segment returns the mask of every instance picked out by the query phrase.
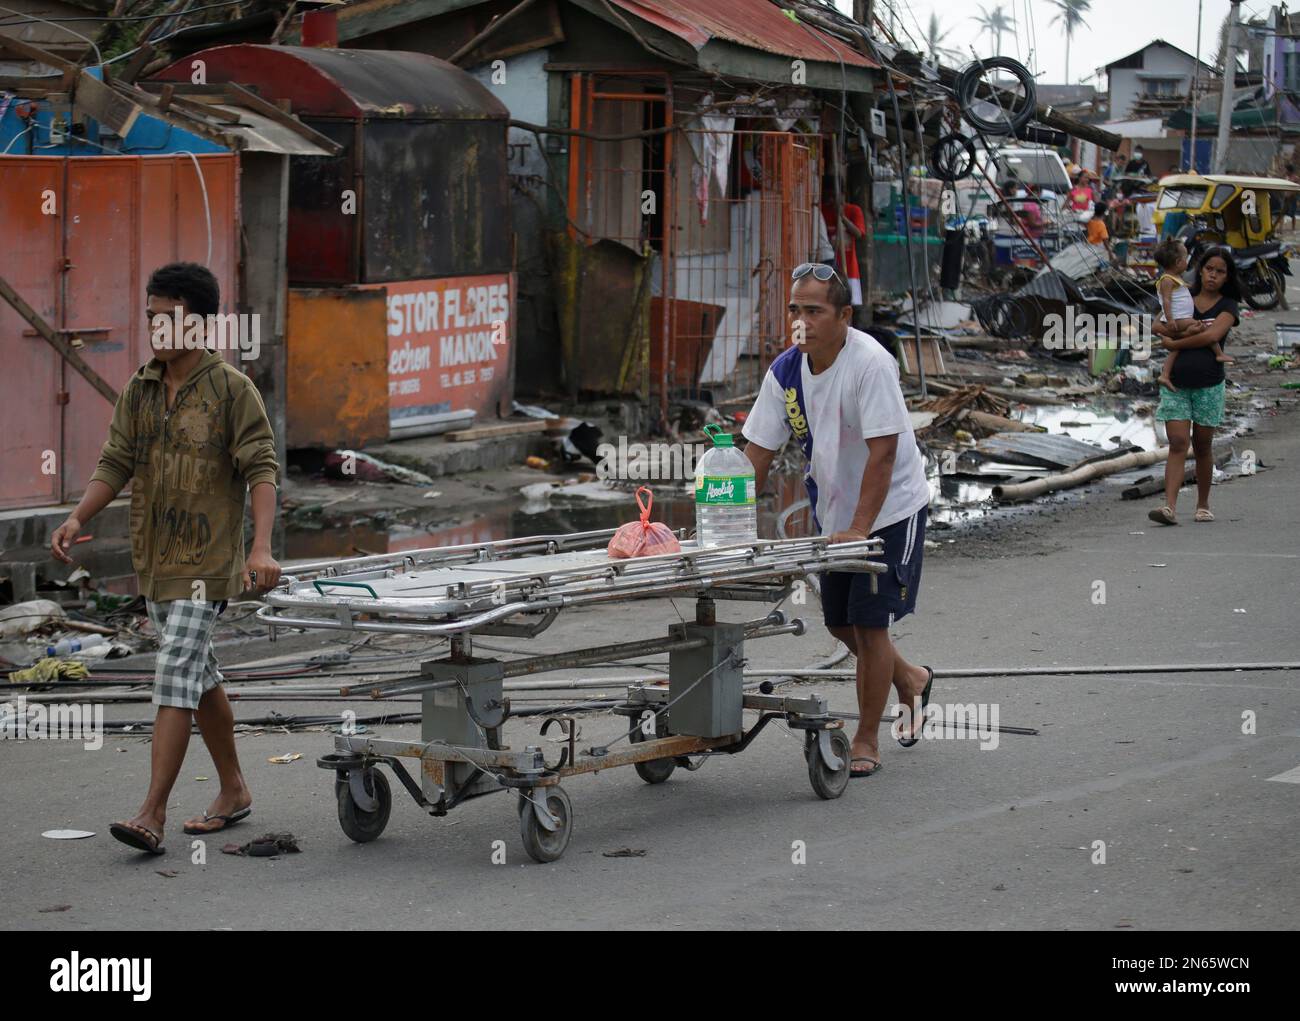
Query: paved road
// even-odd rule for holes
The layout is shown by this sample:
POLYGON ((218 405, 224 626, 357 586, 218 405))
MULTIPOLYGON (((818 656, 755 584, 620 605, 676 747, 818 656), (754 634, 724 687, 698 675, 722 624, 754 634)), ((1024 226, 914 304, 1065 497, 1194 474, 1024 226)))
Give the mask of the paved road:
MULTIPOLYGON (((831 803, 813 797, 794 735, 772 728, 748 751, 650 788, 626 768, 570 781, 576 833, 562 861, 539 867, 522 854, 514 811, 502 795, 480 799, 436 821, 399 797, 384 838, 365 846, 349 843, 337 826, 329 778, 311 763, 330 743, 323 732, 241 736, 241 753, 257 799, 255 821, 236 830, 242 841, 272 829, 301 836, 304 853, 273 861, 220 855, 216 838, 201 865, 175 826, 212 797, 214 769, 197 739, 174 796, 166 857, 136 857, 106 836, 107 822, 133 809, 147 779, 149 747, 141 738, 109 738, 98 752, 64 742, 0 742, 0 879, 3 927, 78 930, 97 928, 800 927, 1295 928, 1300 870, 1295 834, 1300 803, 1300 673, 1217 672, 959 679, 937 682, 936 701, 997 705, 1002 725, 1035 728, 1039 736, 1002 736, 995 749, 971 740, 931 740, 908 752, 887 743, 884 770, 831 803), (44 830, 67 827, 98 831, 88 840, 59 842, 40 837, 44 830), (305 757, 290 765, 271 765, 267 757, 295 750, 305 757), (506 864, 493 864, 494 841, 504 841, 506 864), (620 848, 645 850, 644 857, 605 857, 620 848), (792 862, 797 840, 806 848, 806 864, 792 862), (1245 713, 1254 714, 1256 733, 1242 734, 1245 713)), ((939 667, 1300 661, 1296 614, 1300 553, 1295 508, 1300 505, 1300 443, 1294 414, 1267 420, 1247 443, 1272 470, 1215 488, 1216 524, 1160 529, 1105 488, 1084 505, 1052 507, 983 558, 930 549, 919 614, 898 631, 906 654, 939 667), (1105 582, 1106 602, 1094 603, 1097 581, 1105 582)), ((546 636, 554 648, 652 633, 675 619, 672 606, 575 612, 546 636)), ((834 649, 819 625, 801 639, 770 639, 749 649, 754 665, 811 663, 834 649)), ((248 703, 238 713, 338 711, 338 705, 248 703)), ((844 682, 817 682, 838 708, 853 709, 853 692, 844 682)), ((597 717, 585 723, 584 738, 611 733, 617 722, 597 717)), ((147 718, 147 705, 112 709, 109 718, 147 718)))

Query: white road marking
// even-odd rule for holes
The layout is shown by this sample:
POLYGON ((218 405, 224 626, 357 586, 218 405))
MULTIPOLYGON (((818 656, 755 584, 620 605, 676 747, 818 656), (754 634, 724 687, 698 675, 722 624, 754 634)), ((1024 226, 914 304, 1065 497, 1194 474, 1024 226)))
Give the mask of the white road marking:
POLYGON ((1300 766, 1266 779, 1271 782, 1275 781, 1285 783, 1300 784, 1300 766))

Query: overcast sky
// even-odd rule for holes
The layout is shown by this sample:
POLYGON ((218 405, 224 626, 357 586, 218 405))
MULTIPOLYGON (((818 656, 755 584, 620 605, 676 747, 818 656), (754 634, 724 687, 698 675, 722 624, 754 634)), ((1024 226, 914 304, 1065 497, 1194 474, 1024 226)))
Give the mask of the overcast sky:
MULTIPOLYGON (((982 56, 992 54, 993 43, 987 34, 979 37, 980 29, 973 17, 999 6, 1016 21, 1016 32, 1003 34, 1002 54, 1025 60, 1033 49, 1039 83, 1065 83, 1065 37, 1061 25, 1052 23, 1058 9, 1048 0, 938 0, 876 0, 877 17, 888 25, 890 6, 895 10, 895 24, 902 43, 909 45, 902 26, 919 42, 924 39, 931 12, 938 12, 941 29, 949 32, 942 45, 959 50, 967 60, 973 45, 982 56)), ((1196 53, 1198 0, 1092 0, 1091 13, 1085 16, 1086 25, 1077 28, 1070 46, 1070 80, 1105 87, 1105 81, 1090 77, 1098 67, 1122 57, 1159 37, 1191 53, 1196 53)), ((1230 7, 1229 0, 1202 0, 1201 59, 1211 64, 1217 47, 1217 32, 1230 7)), ((1241 20, 1266 16, 1271 5, 1267 0, 1245 0, 1240 7, 1241 20)), ((840 9, 851 13, 853 0, 835 0, 840 9)))

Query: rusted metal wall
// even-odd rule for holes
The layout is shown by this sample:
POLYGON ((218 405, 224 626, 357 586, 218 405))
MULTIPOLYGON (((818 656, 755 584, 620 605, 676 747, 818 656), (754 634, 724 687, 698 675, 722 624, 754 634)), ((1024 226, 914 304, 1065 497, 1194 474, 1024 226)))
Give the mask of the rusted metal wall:
POLYGON ((312 447, 358 447, 387 439, 389 430, 387 303, 383 290, 331 289, 289 289, 287 320, 287 392, 286 445, 291 448, 312 447))
MULTIPOLYGON (((119 392, 133 372, 151 357, 143 291, 150 272, 159 265, 180 259, 207 263, 221 284, 223 313, 236 311, 236 272, 238 256, 238 162, 234 153, 196 156, 0 157, 0 227, 4 240, 0 272, 51 326, 81 340, 80 355, 119 392)), ((74 500, 83 492, 107 433, 112 407, 6 304, 0 303, 0 350, 6 370, 0 374, 0 463, 3 467, 0 508, 13 509, 74 500)))
POLYGON ((310 126, 343 146, 342 152, 332 157, 290 157, 290 172, 287 251, 286 258, 289 283, 294 286, 344 285, 360 281, 360 214, 364 189, 356 164, 356 144, 359 122, 315 119, 310 126))
POLYGON ((366 193, 363 256, 364 281, 368 283, 509 272, 512 268, 508 181, 507 130, 504 120, 408 122, 370 119, 363 128, 366 193))

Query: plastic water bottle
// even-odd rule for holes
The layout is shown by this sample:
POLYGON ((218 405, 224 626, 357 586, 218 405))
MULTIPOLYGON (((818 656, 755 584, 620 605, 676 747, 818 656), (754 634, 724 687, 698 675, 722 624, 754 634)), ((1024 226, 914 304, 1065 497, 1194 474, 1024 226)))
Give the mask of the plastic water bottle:
POLYGON ((705 425, 705 430, 714 444, 700 460, 696 468, 696 538, 699 547, 713 547, 757 541, 755 473, 750 460, 734 446, 733 437, 718 425, 705 425))
POLYGON ((98 646, 106 642, 107 638, 102 635, 93 635, 83 639, 63 639, 55 644, 46 647, 46 656, 64 656, 98 646))

